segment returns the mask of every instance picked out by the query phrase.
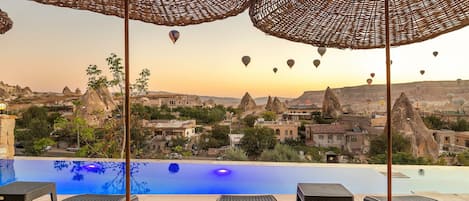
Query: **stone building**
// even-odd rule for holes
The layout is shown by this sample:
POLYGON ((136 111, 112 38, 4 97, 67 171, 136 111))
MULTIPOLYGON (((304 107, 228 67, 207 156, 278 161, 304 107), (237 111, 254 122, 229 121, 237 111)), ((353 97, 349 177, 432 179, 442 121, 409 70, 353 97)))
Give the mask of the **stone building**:
POLYGON ((166 148, 169 144, 172 139, 179 137, 183 137, 189 139, 193 138, 196 134, 195 130, 196 126, 196 121, 194 120, 178 121, 180 120, 153 120, 149 121, 143 121, 143 127, 150 129, 151 133, 150 139, 154 150, 162 150, 166 148))
POLYGON ((336 147, 344 151, 358 155, 360 155, 368 153, 370 145, 368 131, 364 130, 359 127, 354 127, 349 130, 348 131, 344 125, 337 123, 330 124, 309 124, 305 125, 306 135, 305 143, 310 146, 323 147, 336 147))
POLYGON ((168 93, 150 93, 146 95, 145 94, 145 99, 143 99, 142 103, 143 105, 152 106, 157 106, 159 107, 164 106, 168 106, 169 108, 186 107, 202 106, 203 104, 199 97, 195 95, 172 94, 168 93))
POLYGON ((346 130, 342 125, 337 123, 331 124, 309 124, 305 125, 306 134, 305 141, 306 145, 321 147, 336 147, 341 149, 345 149, 345 138, 346 130))
POLYGON ((310 105, 294 105, 288 106, 287 111, 283 113, 282 117, 286 120, 296 121, 303 120, 311 120, 316 116, 320 116, 321 114, 321 108, 313 104, 308 104, 310 105))
POLYGON ((279 142, 284 142, 286 138, 287 139, 298 139, 298 128, 300 125, 300 123, 295 121, 263 121, 265 120, 261 118, 257 120, 256 121, 254 125, 257 126, 265 127, 273 129, 276 137, 279 142))

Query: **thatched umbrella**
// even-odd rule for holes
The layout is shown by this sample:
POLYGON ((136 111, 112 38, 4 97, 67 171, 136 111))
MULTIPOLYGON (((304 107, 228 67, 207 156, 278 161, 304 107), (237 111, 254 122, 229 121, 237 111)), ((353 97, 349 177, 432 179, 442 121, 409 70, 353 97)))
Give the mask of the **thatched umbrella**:
MULTIPOLYGON (((448 32, 459 29, 469 24, 469 2, 465 0, 321 0, 202 0, 195 1, 183 0, 32 0, 41 3, 93 11, 104 14, 124 17, 125 33, 126 103, 126 142, 129 143, 128 72, 128 22, 129 18, 151 23, 170 26, 195 24, 224 18, 238 14, 249 7, 249 13, 254 26, 269 34, 290 40, 324 47, 360 49, 386 48, 387 118, 388 151, 387 156, 388 200, 392 200, 391 175, 392 158, 391 147, 391 131, 390 124, 391 100, 390 85, 391 81, 390 68, 390 46, 398 46, 427 40, 448 32)), ((126 162, 128 162, 129 147, 126 143, 126 162)), ((126 192, 128 201, 130 194, 126 192)))
POLYGON ((12 28, 13 23, 11 19, 8 16, 6 12, 3 12, 0 8, 0 34, 3 34, 12 28))

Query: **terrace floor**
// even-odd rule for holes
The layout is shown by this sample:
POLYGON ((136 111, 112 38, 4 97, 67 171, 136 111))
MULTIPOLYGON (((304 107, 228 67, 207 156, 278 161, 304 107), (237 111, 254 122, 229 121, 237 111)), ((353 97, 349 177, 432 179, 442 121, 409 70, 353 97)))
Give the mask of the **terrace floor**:
MULTIPOLYGON (((189 200, 194 201, 216 201, 219 195, 176 195, 168 194, 166 195, 138 195, 140 201, 185 201, 189 200)), ((431 192, 423 192, 421 193, 416 193, 416 194, 436 199, 439 201, 469 201, 469 194, 443 194, 431 192)), ((292 194, 277 194, 273 196, 275 196, 278 201, 296 201, 296 195, 292 194)), ((354 195, 355 201, 363 201, 364 195, 354 195)), ((49 196, 43 196, 35 201, 50 201, 49 196)), ((58 201, 61 201, 66 198, 72 195, 58 195, 58 201)))

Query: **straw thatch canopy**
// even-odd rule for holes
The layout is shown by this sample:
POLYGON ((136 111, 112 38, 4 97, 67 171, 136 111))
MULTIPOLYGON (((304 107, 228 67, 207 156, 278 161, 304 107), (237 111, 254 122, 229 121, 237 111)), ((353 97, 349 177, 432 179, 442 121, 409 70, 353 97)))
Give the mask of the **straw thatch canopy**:
MULTIPOLYGON (((130 19, 139 20, 145 22, 161 25, 176 26, 182 26, 192 24, 197 24, 216 20, 236 15, 246 10, 249 5, 249 0, 199 0, 195 1, 185 0, 130 0, 129 11, 130 19)), ((124 0, 32 0, 40 3, 83 10, 88 10, 103 14, 124 17, 124 0)))
MULTIPOLYGON (((281 1, 263 0, 200 0, 196 1, 184 0, 130 0, 130 18, 160 25, 179 26, 202 23, 237 15, 250 7, 250 15, 254 26, 271 35, 294 41, 320 46, 359 49, 382 48, 385 44, 384 1, 370 0, 285 0, 281 1)), ((390 0, 390 37, 392 46, 398 46, 426 40, 463 27, 469 24, 469 2, 465 0, 390 0)), ((40 3, 83 10, 88 10, 104 14, 123 17, 123 0, 32 0, 40 3)))
POLYGON ((12 28, 13 23, 9 17, 8 17, 7 13, 3 12, 0 8, 0 34, 3 34, 12 28))
MULTIPOLYGON (((294 41, 320 46, 339 48, 365 49, 374 48, 381 48, 385 46, 385 32, 384 1, 370 0, 310 0, 282 1, 258 0, 253 3, 250 10, 251 20, 255 26, 268 34, 294 41)), ((390 20, 390 36, 391 46, 398 46, 426 40, 463 27, 469 24, 469 0, 389 0, 390 20)))

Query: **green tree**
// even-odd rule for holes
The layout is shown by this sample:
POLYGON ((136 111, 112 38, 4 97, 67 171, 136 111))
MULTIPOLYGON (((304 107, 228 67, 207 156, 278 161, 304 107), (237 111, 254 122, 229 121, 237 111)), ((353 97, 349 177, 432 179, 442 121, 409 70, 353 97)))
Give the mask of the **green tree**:
POLYGON ((135 94, 138 95, 146 95, 148 90, 148 83, 150 74, 150 70, 145 68, 139 74, 139 78, 137 78, 135 83, 132 88, 133 88, 135 94))
POLYGON ((32 119, 36 119, 48 121, 48 114, 47 116, 48 111, 46 108, 42 107, 34 106, 32 106, 22 113, 22 118, 18 119, 16 123, 16 126, 20 128, 27 128, 32 119))
POLYGON ((276 120, 277 114, 274 112, 270 111, 266 111, 262 113, 261 116, 265 121, 272 121, 276 120))
MULTIPOLYGON (((392 151, 393 153, 402 152, 407 152, 407 153, 411 151, 411 145, 410 140, 406 138, 401 134, 394 132, 392 132, 392 151)), ((387 149, 387 137, 385 133, 382 134, 374 138, 370 141, 370 148, 369 155, 372 156, 380 154, 385 154, 387 149)))
POLYGON ((46 146, 51 145, 43 142, 49 142, 41 139, 49 137, 52 131, 52 127, 49 121, 48 110, 43 107, 32 106, 22 113, 22 118, 17 121, 17 128, 15 131, 15 135, 16 141, 22 142, 25 148, 25 152, 28 154, 37 155, 41 154, 44 147, 39 147, 43 145, 46 146))
POLYGON ((230 148, 225 151, 225 158, 226 160, 237 161, 247 161, 248 159, 246 152, 241 149, 237 148, 230 148))
POLYGON ((466 151, 459 153, 456 157, 459 164, 465 166, 469 166, 469 152, 467 149, 466 151))
POLYGON ((282 144, 277 144, 273 150, 264 150, 260 156, 259 159, 263 161, 285 162, 297 162, 301 161, 301 160, 297 151, 290 147, 290 146, 282 144))
POLYGON ((431 129, 439 130, 445 127, 445 122, 442 121, 441 118, 437 117, 438 116, 430 115, 432 116, 427 116, 423 118, 423 120, 426 126, 431 129))
POLYGON ((227 145, 229 145, 229 137, 228 135, 230 132, 229 126, 227 126, 215 125, 212 130, 212 137, 217 140, 218 140, 220 145, 222 146, 227 145))
POLYGON ((178 114, 185 119, 196 119, 197 122, 207 124, 213 124, 220 121, 224 120, 226 112, 226 111, 223 106, 217 106, 213 108, 191 107, 179 107, 174 110, 180 113, 178 114))
POLYGON ((123 96, 124 86, 124 77, 125 75, 123 69, 124 71, 124 67, 122 64, 122 59, 118 57, 115 53, 110 53, 112 54, 108 57, 106 59, 108 66, 113 78, 113 79, 107 82, 108 86, 113 87, 118 87, 121 96, 122 94, 123 96))
POLYGON ((56 144, 56 142, 49 138, 45 137, 46 138, 41 138, 33 142, 32 150, 29 151, 34 155, 40 155, 46 151, 46 149, 44 149, 48 146, 51 146, 56 144))
POLYGON ((277 142, 277 140, 273 130, 269 128, 263 127, 256 127, 254 128, 246 128, 244 131, 244 136, 240 141, 240 145, 242 149, 246 152, 249 157, 253 157, 255 158, 259 156, 262 152, 263 150, 268 149, 273 149, 277 142))
POLYGON ((464 119, 459 119, 455 122, 450 124, 451 129, 455 131, 469 131, 469 123, 464 119))
POLYGON ((249 127, 254 127, 255 122, 258 118, 258 116, 250 114, 248 115, 246 115, 243 119, 244 124, 249 127))
POLYGON ((107 86, 108 82, 106 76, 102 75, 102 70, 99 69, 97 65, 89 65, 86 71, 86 73, 89 77, 88 78, 88 84, 87 82, 88 87, 95 90, 103 86, 107 86))

